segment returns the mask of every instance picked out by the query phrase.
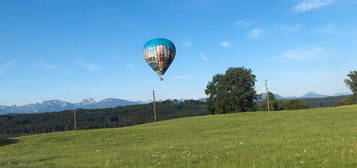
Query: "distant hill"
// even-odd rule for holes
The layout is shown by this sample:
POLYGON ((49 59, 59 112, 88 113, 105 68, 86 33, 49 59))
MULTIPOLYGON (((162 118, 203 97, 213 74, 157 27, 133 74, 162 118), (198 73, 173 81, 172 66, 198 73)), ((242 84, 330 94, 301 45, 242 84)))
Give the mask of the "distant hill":
POLYGON ((304 101, 304 102, 308 107, 309 108, 328 107, 334 107, 339 105, 339 103, 346 99, 347 99, 348 96, 346 95, 342 95, 344 96, 332 96, 320 98, 308 98, 302 99, 300 99, 304 101))
MULTIPOLYGON (((343 92, 337 93, 331 96, 325 95, 320 94, 312 92, 309 92, 299 97, 285 97, 281 96, 278 94, 274 94, 277 100, 299 99, 303 100, 305 104, 306 104, 308 108, 327 107, 333 107, 337 106, 344 100, 349 96, 347 95, 351 95, 351 93, 345 92, 343 92)), ((257 101, 259 102, 265 100, 266 94, 264 93, 261 94, 261 98, 260 96, 257 101)))
MULTIPOLYGON (((338 96, 344 96, 351 95, 351 93, 347 92, 342 92, 336 93, 332 95, 326 95, 320 94, 313 92, 307 92, 307 93, 299 97, 295 96, 285 97, 278 94, 274 93, 274 95, 277 100, 292 99, 305 99, 320 98, 324 98, 338 96)), ((266 95, 265 93, 261 93, 263 99, 264 97, 265 99, 266 95)))
POLYGON ((350 95, 353 93, 347 92, 339 92, 337 93, 336 93, 332 96, 345 96, 350 95))
POLYGON ((207 102, 207 99, 209 98, 201 98, 199 99, 198 100, 198 101, 203 102, 207 102))
MULTIPOLYGON (((297 99, 300 97, 284 97, 278 94, 274 94, 275 98, 278 100, 293 99, 297 99)), ((260 96, 262 97, 258 98, 258 102, 264 100, 266 97, 266 93, 263 93, 259 95, 262 95, 260 96)))
POLYGON ((311 98, 323 98, 328 97, 328 95, 324 95, 312 92, 309 92, 300 97, 298 97, 302 99, 311 98))
POLYGON ((122 106, 141 104, 145 104, 143 102, 131 101, 122 99, 110 98, 102 100, 98 102, 97 102, 91 98, 88 99, 84 99, 82 102, 76 103, 72 103, 64 101, 58 100, 50 100, 44 101, 40 103, 31 104, 20 106, 0 106, 0 115, 5 114, 14 114, 33 113, 54 112, 67 110, 71 110, 80 108, 85 109, 89 109, 110 108, 122 106))
POLYGON ((109 108, 123 106, 133 105, 140 104, 144 104, 141 102, 131 101, 120 99, 111 98, 107 98, 107 99, 102 100, 98 102, 94 102, 90 104, 86 105, 80 108, 89 109, 94 109, 105 108, 109 108))

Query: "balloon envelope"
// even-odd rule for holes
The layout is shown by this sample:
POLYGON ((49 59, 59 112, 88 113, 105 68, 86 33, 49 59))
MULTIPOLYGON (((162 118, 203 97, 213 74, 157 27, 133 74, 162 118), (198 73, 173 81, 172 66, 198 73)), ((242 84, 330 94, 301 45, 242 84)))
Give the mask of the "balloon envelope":
POLYGON ((167 70, 175 58, 176 50, 174 43, 169 40, 162 38, 157 38, 149 41, 145 43, 144 48, 144 56, 145 60, 154 71, 158 74, 161 79, 162 80, 161 76, 164 75, 167 70))

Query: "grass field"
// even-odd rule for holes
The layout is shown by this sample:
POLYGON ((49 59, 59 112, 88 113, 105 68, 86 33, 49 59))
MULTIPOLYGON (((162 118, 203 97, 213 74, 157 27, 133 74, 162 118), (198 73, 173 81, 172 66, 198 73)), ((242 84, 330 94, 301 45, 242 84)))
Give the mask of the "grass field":
POLYGON ((224 115, 204 116, 178 119, 136 126, 110 129, 75 131, 36 135, 0 140, 0 168, 7 168, 97 168, 108 167, 113 168, 136 167, 140 168, 153 167, 163 167, 167 168, 178 167, 195 167, 208 168, 212 167, 269 168, 281 167, 292 168, 306 167, 313 168, 357 168, 357 106, 344 106, 346 107, 273 112, 271 121, 269 121, 266 112, 240 113, 224 115))

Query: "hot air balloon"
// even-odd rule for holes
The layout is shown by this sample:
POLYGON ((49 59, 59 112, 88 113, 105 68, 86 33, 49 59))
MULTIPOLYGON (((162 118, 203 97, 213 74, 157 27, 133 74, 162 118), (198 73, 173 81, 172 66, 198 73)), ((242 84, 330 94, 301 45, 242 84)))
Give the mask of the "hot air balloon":
POLYGON ((175 58, 176 50, 174 43, 167 39, 161 38, 158 38, 150 40, 149 41, 145 43, 144 48, 144 52, 143 50, 145 60, 149 65, 159 76, 161 81, 163 80, 162 75, 164 75, 167 70, 175 58))

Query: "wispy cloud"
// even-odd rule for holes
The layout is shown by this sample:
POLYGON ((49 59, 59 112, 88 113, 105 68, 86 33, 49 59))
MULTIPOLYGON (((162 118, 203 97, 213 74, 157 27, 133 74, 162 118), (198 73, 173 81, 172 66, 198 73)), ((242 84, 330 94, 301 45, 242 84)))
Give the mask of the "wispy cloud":
POLYGON ((71 71, 63 68, 57 65, 50 64, 41 62, 39 62, 35 64, 42 68, 48 70, 60 72, 67 73, 71 73, 71 71))
POLYGON ((181 45, 184 47, 192 47, 192 41, 190 40, 183 40, 185 41, 181 42, 181 45))
POLYGON ((179 80, 184 79, 191 78, 191 75, 184 74, 186 75, 181 75, 172 77, 173 80, 179 80))
POLYGON ((315 58, 319 58, 330 54, 325 50, 325 49, 321 47, 317 47, 309 48, 304 47, 304 48, 291 49, 281 54, 281 57, 288 59, 297 60, 301 60, 315 58))
POLYGON ((200 60, 207 62, 208 60, 208 58, 204 52, 199 52, 198 56, 202 59, 200 60))
POLYGON ((261 29, 257 29, 259 28, 251 30, 248 34, 248 37, 251 39, 257 39, 261 37, 264 33, 265 32, 261 29))
POLYGON ((99 70, 100 68, 100 66, 92 63, 89 63, 81 59, 80 59, 76 61, 78 62, 77 63, 83 67, 85 67, 88 71, 93 72, 95 72, 99 70))
POLYGON ((221 41, 221 46, 225 48, 227 48, 231 46, 231 43, 228 41, 223 41, 222 43, 221 41))
POLYGON ((248 27, 252 24, 251 23, 246 21, 240 20, 238 20, 234 22, 235 24, 241 26, 248 27))
POLYGON ((296 32, 302 29, 302 26, 299 24, 295 24, 291 25, 282 25, 278 27, 279 32, 287 34, 291 34, 296 32))
POLYGON ((13 59, 11 60, 10 60, 4 63, 5 64, 0 64, 0 73, 3 73, 4 72, 12 66, 19 60, 17 59, 13 59))
POLYGON ((336 0, 303 0, 294 6, 294 10, 298 12, 307 12, 313 10, 318 9, 322 7, 330 5, 338 1, 336 0))
POLYGON ((137 66, 130 62, 129 61, 126 65, 126 66, 129 70, 133 71, 137 70, 137 66))
POLYGON ((335 23, 328 23, 330 24, 320 27, 322 28, 317 29, 317 32, 322 33, 330 34, 335 35, 341 35, 342 33, 341 31, 337 29, 335 23))

